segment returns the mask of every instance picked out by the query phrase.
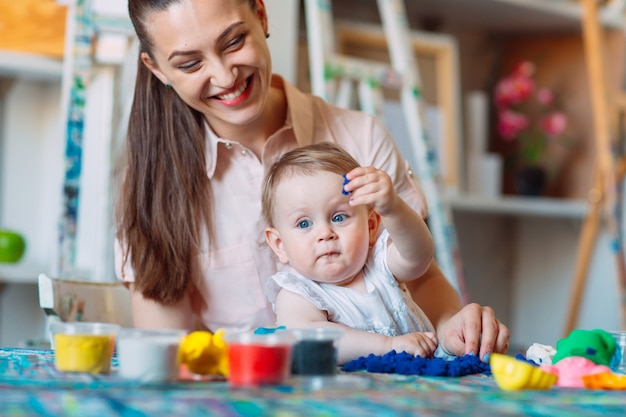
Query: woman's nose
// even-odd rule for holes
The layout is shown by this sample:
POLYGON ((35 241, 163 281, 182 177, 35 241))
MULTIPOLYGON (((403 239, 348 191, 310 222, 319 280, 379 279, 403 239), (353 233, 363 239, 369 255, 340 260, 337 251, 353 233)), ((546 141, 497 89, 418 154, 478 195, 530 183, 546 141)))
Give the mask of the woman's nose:
POLYGON ((209 67, 209 80, 212 85, 223 89, 227 89, 233 87, 236 82, 238 74, 238 70, 236 66, 232 66, 227 61, 219 60, 209 67))

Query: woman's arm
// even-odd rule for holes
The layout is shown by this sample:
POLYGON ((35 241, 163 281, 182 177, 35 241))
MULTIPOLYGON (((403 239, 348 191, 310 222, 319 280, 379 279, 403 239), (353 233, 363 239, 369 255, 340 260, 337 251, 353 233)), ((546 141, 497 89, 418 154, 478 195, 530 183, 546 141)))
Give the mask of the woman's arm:
POLYGON ((460 298, 441 272, 435 262, 432 262, 429 271, 417 280, 411 281, 406 284, 413 298, 429 318, 436 329, 438 342, 443 349, 450 354, 459 356, 470 353, 476 354, 487 363, 491 352, 506 353, 509 347, 509 329, 497 319, 492 308, 474 303, 461 307, 460 298))
POLYGON ((133 283, 128 286, 131 292, 131 302, 133 321, 135 327, 140 328, 164 328, 193 330, 194 324, 193 314, 188 293, 177 304, 167 305, 145 298, 139 291, 135 291, 133 283))
POLYGON ((407 282, 406 284, 411 294, 413 299, 429 318, 435 329, 439 329, 439 327, 463 308, 462 307, 461 300, 456 291, 447 280, 439 268, 437 263, 434 260, 430 265, 429 269, 418 279, 407 282))

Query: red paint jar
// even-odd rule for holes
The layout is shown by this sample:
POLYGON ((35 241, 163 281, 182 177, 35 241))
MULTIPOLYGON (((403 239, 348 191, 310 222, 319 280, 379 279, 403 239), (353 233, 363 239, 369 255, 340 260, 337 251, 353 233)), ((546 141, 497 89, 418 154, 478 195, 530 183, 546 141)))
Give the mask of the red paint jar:
POLYGON ((290 375, 291 361, 291 351, 294 337, 288 332, 277 332, 270 334, 257 334, 247 333, 226 335, 226 341, 228 345, 229 375, 230 386, 253 386, 267 384, 275 385, 284 383, 290 375))

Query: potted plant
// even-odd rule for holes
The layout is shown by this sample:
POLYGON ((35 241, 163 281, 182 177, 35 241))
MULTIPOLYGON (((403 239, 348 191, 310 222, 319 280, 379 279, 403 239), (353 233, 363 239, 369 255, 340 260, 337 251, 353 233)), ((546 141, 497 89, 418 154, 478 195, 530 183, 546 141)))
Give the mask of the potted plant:
POLYGON ((498 80, 494 92, 494 99, 496 115, 496 132, 501 141, 512 143, 510 154, 504 156, 508 164, 515 169, 515 187, 518 194, 532 196, 542 195, 551 174, 547 169, 549 161, 548 149, 552 146, 565 144, 568 119, 565 113, 557 107, 554 93, 550 89, 536 86, 534 79, 536 68, 531 61, 523 61, 515 66, 512 72, 498 80))

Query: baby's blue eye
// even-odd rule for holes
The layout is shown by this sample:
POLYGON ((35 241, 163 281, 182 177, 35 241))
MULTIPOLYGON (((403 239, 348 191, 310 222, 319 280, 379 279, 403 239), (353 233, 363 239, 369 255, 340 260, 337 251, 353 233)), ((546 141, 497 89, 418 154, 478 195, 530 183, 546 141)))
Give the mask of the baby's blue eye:
POLYGON ((332 222, 338 223, 344 221, 346 217, 342 214, 337 214, 332 217, 332 222))
POLYGON ((299 222, 297 226, 298 228, 303 229, 307 228, 311 226, 311 222, 308 220, 303 220, 299 222))

